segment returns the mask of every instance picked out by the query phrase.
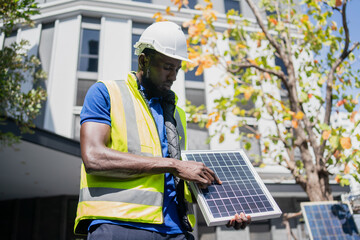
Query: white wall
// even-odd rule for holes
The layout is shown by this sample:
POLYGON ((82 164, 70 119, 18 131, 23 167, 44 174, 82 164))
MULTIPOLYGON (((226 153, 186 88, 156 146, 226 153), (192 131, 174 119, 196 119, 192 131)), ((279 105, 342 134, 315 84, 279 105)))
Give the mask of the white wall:
POLYGON ((0 50, 4 49, 3 48, 3 46, 5 35, 3 32, 0 34, 0 50))
POLYGON ((131 70, 131 52, 132 48, 127 47, 131 45, 131 39, 132 33, 130 20, 119 19, 107 17, 103 17, 101 21, 101 28, 99 60, 99 80, 115 80, 124 79, 127 77, 127 73, 131 70))
MULTIPOLYGON (((34 28, 29 28, 23 29, 18 31, 17 40, 18 44, 21 40, 27 40, 29 44, 24 48, 29 51, 27 51, 27 55, 30 57, 33 55, 37 56, 41 29, 41 23, 34 28)), ((31 90, 33 86, 33 77, 30 75, 26 75, 26 80, 24 84, 22 84, 21 88, 23 92, 27 92, 31 90)))
POLYGON ((167 6, 174 7, 174 4, 170 1, 172 0, 152 0, 153 5, 154 4, 167 6))
POLYGON ((78 53, 80 33, 81 16, 76 16, 74 17, 55 21, 55 28, 53 48, 52 58, 52 62, 48 79, 48 101, 47 103, 44 128, 63 136, 71 138, 72 136, 72 123, 73 117, 72 110, 74 105, 77 85, 77 77, 76 77, 78 61, 78 53))
POLYGON ((177 94, 178 98, 178 106, 182 107, 184 110, 186 100, 185 89, 185 75, 184 71, 180 70, 179 69, 176 80, 173 84, 172 88, 171 89, 177 94))

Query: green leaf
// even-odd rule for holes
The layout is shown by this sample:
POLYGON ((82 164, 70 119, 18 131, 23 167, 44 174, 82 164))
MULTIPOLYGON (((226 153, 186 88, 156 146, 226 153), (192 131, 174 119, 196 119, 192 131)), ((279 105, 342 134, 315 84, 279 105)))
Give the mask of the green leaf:
POLYGON ((322 124, 319 124, 320 129, 323 130, 331 130, 330 126, 324 123, 320 123, 322 124))
POLYGON ((344 107, 348 112, 353 112, 354 108, 354 106, 348 103, 346 103, 345 102, 344 107))
POLYGON ((251 143, 250 142, 246 142, 244 146, 245 150, 249 151, 251 148, 251 143))
POLYGON ((308 95, 307 93, 303 92, 301 92, 300 95, 300 100, 303 102, 307 102, 309 100, 308 95))
POLYGON ((299 169, 303 169, 304 167, 304 165, 302 161, 301 160, 298 160, 296 161, 296 165, 299 169))
POLYGON ((341 186, 346 186, 350 185, 350 183, 349 179, 345 178, 341 178, 340 183, 341 186))
POLYGON ((329 140, 329 142, 333 149, 337 149, 339 147, 339 143, 340 139, 339 136, 331 136, 329 140))
POLYGON ((355 60, 355 56, 353 52, 351 52, 348 57, 351 62, 353 62, 355 60))

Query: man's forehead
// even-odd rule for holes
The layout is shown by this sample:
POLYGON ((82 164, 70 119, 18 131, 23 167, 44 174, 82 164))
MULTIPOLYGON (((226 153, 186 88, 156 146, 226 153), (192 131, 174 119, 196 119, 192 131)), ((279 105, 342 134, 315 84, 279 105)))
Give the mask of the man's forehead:
POLYGON ((156 61, 160 61, 165 63, 174 65, 175 66, 179 65, 180 67, 181 63, 181 60, 175 59, 167 56, 163 54, 157 52, 155 56, 156 56, 155 59, 156 61))

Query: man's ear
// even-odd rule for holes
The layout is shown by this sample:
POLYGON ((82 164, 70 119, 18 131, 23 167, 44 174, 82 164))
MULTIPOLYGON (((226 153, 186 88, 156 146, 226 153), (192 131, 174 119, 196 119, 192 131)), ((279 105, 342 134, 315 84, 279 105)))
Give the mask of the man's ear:
POLYGON ((149 66, 150 59, 143 53, 141 53, 138 58, 139 70, 141 70, 145 72, 145 71, 149 66))

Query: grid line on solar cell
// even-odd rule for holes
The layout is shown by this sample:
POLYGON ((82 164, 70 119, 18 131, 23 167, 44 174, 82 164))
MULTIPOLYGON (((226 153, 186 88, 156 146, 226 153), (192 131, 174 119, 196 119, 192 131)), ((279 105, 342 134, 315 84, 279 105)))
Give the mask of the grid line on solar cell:
POLYGON ((187 154, 188 160, 194 160, 198 162, 202 162, 207 166, 213 170, 222 181, 222 185, 212 185, 205 190, 201 190, 207 202, 209 208, 214 217, 223 217, 234 216, 235 213, 244 212, 247 214, 254 213, 259 213, 265 211, 272 211, 274 210, 269 200, 263 193, 255 178, 239 152, 227 154, 222 153, 194 154, 187 154))
POLYGON ((307 225, 311 233, 313 239, 360 239, 352 216, 349 208, 347 204, 339 203, 318 203, 318 205, 315 203, 311 205, 303 205, 303 213, 307 221, 307 225))

